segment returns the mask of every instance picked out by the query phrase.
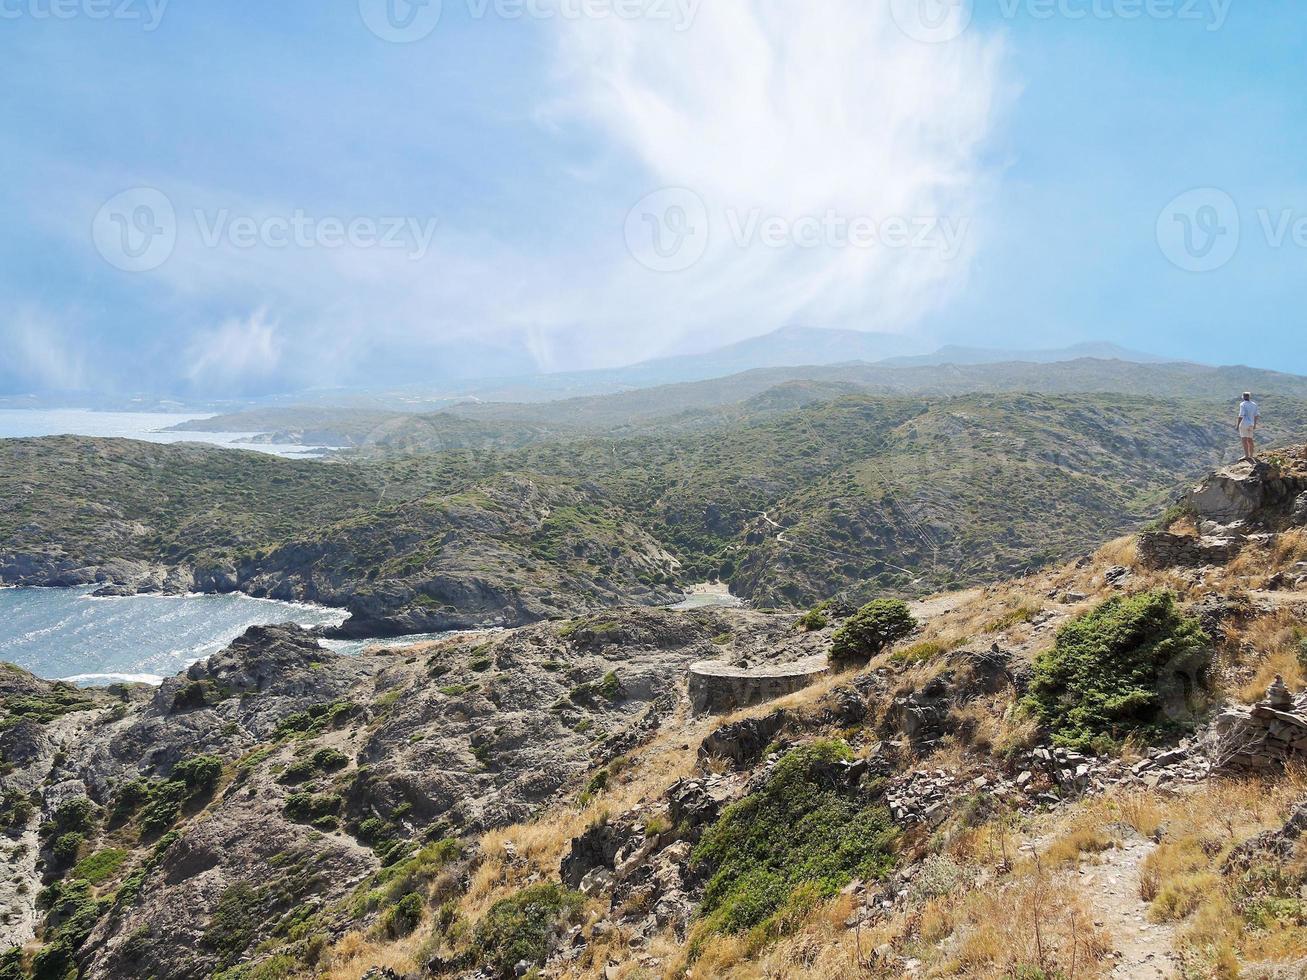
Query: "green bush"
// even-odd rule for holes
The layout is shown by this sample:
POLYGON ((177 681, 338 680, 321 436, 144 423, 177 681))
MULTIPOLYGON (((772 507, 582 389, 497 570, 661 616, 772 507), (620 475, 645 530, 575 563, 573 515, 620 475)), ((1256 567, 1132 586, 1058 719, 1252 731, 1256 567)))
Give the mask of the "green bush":
POLYGON ((219 703, 222 699, 222 694, 211 680, 187 682, 174 693, 172 708, 173 713, 180 713, 195 710, 219 703))
POLYGON ((819 606, 807 612, 796 621, 795 627, 805 632, 815 632, 824 629, 829 625, 829 621, 819 606))
POLYGON ((337 794, 324 794, 296 793, 288 797, 284 806, 284 812, 290 819, 303 823, 311 823, 325 817, 334 816, 340 812, 344 800, 337 794))
POLYGON ((27 975, 23 963, 23 949, 19 946, 13 946, 0 956, 0 980, 26 980, 27 975))
POLYGON ((119 870, 128 858, 128 851, 116 848, 108 848, 90 855, 78 863, 72 873, 75 878, 86 881, 93 885, 99 885, 113 877, 119 870))
POLYGON ((408 893, 386 911, 381 920, 381 933, 391 940, 399 939, 412 933, 420 923, 424 906, 421 896, 415 893, 408 893))
POLYGON ((140 808, 150 797, 151 787, 148 781, 141 779, 134 779, 120 785, 115 793, 109 814, 109 825, 115 825, 124 821, 137 812, 140 808))
POLYGON ((78 831, 83 833, 88 831, 93 827, 95 816, 95 807, 90 800, 84 797, 78 797, 66 801, 57 808, 53 817, 54 824, 60 832, 78 831))
POLYGON ((170 781, 154 785, 151 791, 149 801, 141 813, 141 826, 142 834, 147 837, 157 836, 168 830, 180 815, 182 807, 189 795, 186 785, 180 781, 170 781))
POLYGON ((16 790, 6 790, 0 797, 0 829, 11 830, 18 830, 26 827, 35 811, 35 807, 27 795, 16 790))
POLYGON ((1034 677, 1024 703, 1051 732, 1055 745, 1107 753, 1116 749, 1127 735, 1155 742, 1191 728, 1192 697, 1202 689, 1211 657, 1211 642, 1196 619, 1181 615, 1170 592, 1148 592, 1130 597, 1115 597, 1060 629, 1053 648, 1036 658, 1034 677))
POLYGON ((59 868, 66 868, 75 861, 82 846, 85 842, 85 836, 80 832, 72 831, 62 834, 56 838, 51 851, 54 862, 59 868))
POLYGON ((778 923, 788 904, 807 894, 829 898, 856 876, 873 880, 891 869, 897 833, 886 810, 853 793, 838 791, 828 777, 831 765, 852 758, 847 745, 834 740, 817 742, 789 753, 779 761, 763 788, 726 809, 696 847, 692 855, 693 865, 713 869, 700 911, 712 931, 734 933, 778 923))
POLYGON ((513 977, 516 964, 523 961, 538 967, 543 965, 552 951, 555 933, 559 924, 577 919, 585 899, 579 894, 550 883, 532 885, 513 896, 495 903, 478 924, 473 935, 473 951, 480 965, 501 977, 513 977))
POLYGON ((899 639, 909 634, 918 626, 906 603, 893 599, 878 599, 867 604, 851 617, 833 634, 832 654, 838 660, 868 660, 899 639))
POLYGON ((172 779, 183 783, 191 795, 199 795, 210 791, 215 787, 221 776, 223 767, 220 759, 211 755, 198 755, 185 760, 174 767, 172 779))

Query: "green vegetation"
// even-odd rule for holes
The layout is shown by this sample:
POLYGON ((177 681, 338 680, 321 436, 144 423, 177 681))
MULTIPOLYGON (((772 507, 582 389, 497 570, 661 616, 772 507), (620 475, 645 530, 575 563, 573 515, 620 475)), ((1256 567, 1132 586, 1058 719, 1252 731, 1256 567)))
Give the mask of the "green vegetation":
POLYGON ((171 709, 176 713, 194 710, 218 704, 227 697, 231 697, 231 692, 222 690, 212 680, 204 680, 187 682, 175 692, 171 709))
POLYGON ((343 799, 339 794, 331 793, 316 794, 310 793, 297 793, 289 796, 284 805, 284 811, 290 819, 303 823, 314 823, 325 818, 335 817, 343 807, 343 799))
POLYGON ((10 727, 22 719, 28 719, 41 724, 47 724, 64 715, 97 707, 93 699, 71 684, 56 682, 46 690, 0 696, 0 728, 10 727))
POLYGON ((288 715, 279 725, 273 736, 278 739, 290 737, 310 737, 331 729, 338 728, 359 713, 359 706, 345 699, 335 702, 313 706, 306 710, 288 715))
POLYGON ((473 936, 472 949, 479 965, 500 977, 513 977, 515 965, 523 961, 537 967, 543 966, 553 946, 560 924, 576 922, 585 899, 579 894, 549 883, 530 886, 508 898, 495 903, 477 925, 473 936))
POLYGON ((825 613, 831 604, 828 599, 811 609, 796 621, 796 628, 800 629, 805 632, 815 632, 826 628, 829 624, 829 620, 825 613))
POLYGON ((16 790, 5 790, 0 796, 0 830, 18 830, 27 826, 35 812, 35 807, 28 796, 16 790))
POLYGON ((349 762, 349 757, 338 750, 331 748, 321 748, 312 754, 295 760, 281 774, 280 781, 285 784, 294 784, 303 782, 320 774, 335 772, 346 767, 349 762))
POLYGON ((708 930, 733 934, 755 929, 765 932, 782 917, 788 905, 833 895, 856 876, 873 881, 892 868, 897 833, 887 811, 853 792, 839 792, 829 775, 833 766, 852 758, 847 745, 838 741, 819 741, 783 756, 763 789, 728 807, 696 847, 691 858, 696 865, 713 869, 700 913, 708 930))
POLYGON ((128 851, 118 848, 107 848, 96 852, 80 861, 72 871, 72 877, 86 881, 92 885, 99 885, 115 876, 129 857, 128 851))
MULTIPOLYGON (((530 407, 530 413, 583 413, 544 442, 535 417, 527 444, 489 435, 496 427, 521 428, 520 407, 483 406, 487 419, 476 423, 492 448, 407 453, 424 444, 403 439, 404 455, 358 458, 330 466, 194 446, 166 446, 68 437, 6 441, 0 447, 0 497, 16 503, 0 515, 0 539, 18 553, 58 543, 74 559, 119 552, 125 558, 209 566, 238 564, 294 575, 309 555, 315 579, 342 583, 364 592, 389 581, 406 582, 412 606, 432 615, 454 612, 432 583, 473 570, 507 593, 525 584, 577 594, 602 581, 630 590, 669 582, 671 567, 648 558, 649 536, 679 560, 684 580, 723 576, 737 593, 764 605, 808 606, 825 596, 847 593, 856 602, 892 591, 916 593, 1004 577, 1088 548, 1155 515, 1176 482, 1193 476, 1196 462, 1229 438, 1212 401, 1180 398, 1185 385, 1161 384, 1157 398, 1138 391, 1139 368, 1082 364, 1033 373, 1009 366, 977 368, 984 381, 941 380, 936 395, 908 400, 807 383, 798 401, 773 395, 744 405, 712 400, 690 413, 666 392, 633 392, 615 399, 530 407), (1030 392, 1059 387, 1069 392, 1127 390, 1158 429, 1145 467, 1119 435, 1119 395, 1030 392), (151 529, 151 534, 105 542, 101 523, 80 519, 88 501, 151 529), (784 543, 756 527, 762 510, 787 528, 784 543), (539 495, 542 520, 522 520, 524 493, 539 495), (1025 394, 957 393, 1017 383, 1025 394), (453 531, 461 540, 457 549, 439 545, 453 531), (605 433, 605 417, 621 427, 605 433)), ((1276 404, 1286 430, 1307 424, 1307 403, 1284 397, 1276 404)), ((600 624, 580 621, 563 632, 591 629, 602 643, 600 624)), ((727 392, 739 379, 712 383, 727 392)))
POLYGON ((833 635, 832 656, 838 660, 868 660, 899 639, 909 634, 918 626, 906 603, 892 599, 876 599, 864 606, 844 623, 833 635))
POLYGON ((1130 597, 1115 597, 1060 629, 1054 647, 1036 659, 1034 677, 1025 704, 1051 732, 1055 744, 1078 749, 1110 753, 1130 735, 1154 743, 1192 727, 1194 700, 1202 691, 1211 657, 1211 642, 1196 619, 1182 616, 1169 592, 1149 592, 1130 597))

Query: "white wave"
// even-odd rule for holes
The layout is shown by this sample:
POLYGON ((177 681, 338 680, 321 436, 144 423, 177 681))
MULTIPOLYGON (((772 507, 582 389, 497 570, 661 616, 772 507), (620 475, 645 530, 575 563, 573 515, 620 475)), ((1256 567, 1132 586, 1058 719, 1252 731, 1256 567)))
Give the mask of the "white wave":
POLYGON ((118 673, 89 673, 60 678, 59 680, 81 686, 98 686, 111 683, 139 683, 154 686, 160 686, 165 678, 159 675, 142 673, 138 674, 118 673))

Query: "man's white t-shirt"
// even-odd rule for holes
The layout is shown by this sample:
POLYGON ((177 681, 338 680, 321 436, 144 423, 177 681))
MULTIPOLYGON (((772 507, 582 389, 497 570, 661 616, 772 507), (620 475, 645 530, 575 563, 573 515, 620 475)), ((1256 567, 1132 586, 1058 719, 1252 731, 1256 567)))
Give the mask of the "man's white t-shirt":
POLYGON ((1240 408, 1240 425, 1253 426, 1259 414, 1259 407, 1257 403, 1252 401, 1242 401, 1240 408))

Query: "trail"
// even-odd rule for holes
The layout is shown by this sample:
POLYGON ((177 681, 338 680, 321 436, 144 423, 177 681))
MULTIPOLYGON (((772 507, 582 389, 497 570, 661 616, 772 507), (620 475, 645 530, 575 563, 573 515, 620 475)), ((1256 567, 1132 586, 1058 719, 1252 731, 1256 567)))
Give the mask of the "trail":
POLYGON ((771 518, 768 512, 764 511, 758 512, 762 518, 768 525, 777 530, 775 540, 780 543, 788 543, 785 538, 783 526, 771 518))
POLYGON ((1103 851, 1096 864, 1084 863, 1079 870, 1080 891, 1091 909, 1095 925, 1111 937, 1117 952, 1116 962, 1108 976, 1136 979, 1176 977, 1175 926, 1153 923, 1148 920, 1149 904, 1140 898, 1140 872, 1143 860, 1156 849, 1156 843, 1128 830, 1120 847, 1103 851))

